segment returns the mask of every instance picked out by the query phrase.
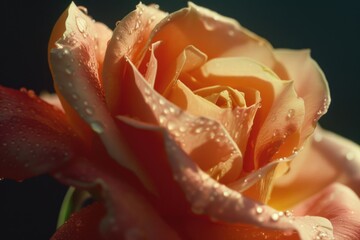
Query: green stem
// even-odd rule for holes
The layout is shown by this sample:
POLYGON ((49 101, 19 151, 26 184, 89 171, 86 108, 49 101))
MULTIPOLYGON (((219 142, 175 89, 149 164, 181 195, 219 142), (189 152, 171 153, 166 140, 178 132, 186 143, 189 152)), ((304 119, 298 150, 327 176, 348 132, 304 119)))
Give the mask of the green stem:
POLYGON ((69 188, 63 200, 60 210, 57 223, 57 229, 67 221, 73 213, 79 210, 83 207, 83 203, 92 196, 86 191, 77 189, 73 187, 69 187, 69 188))

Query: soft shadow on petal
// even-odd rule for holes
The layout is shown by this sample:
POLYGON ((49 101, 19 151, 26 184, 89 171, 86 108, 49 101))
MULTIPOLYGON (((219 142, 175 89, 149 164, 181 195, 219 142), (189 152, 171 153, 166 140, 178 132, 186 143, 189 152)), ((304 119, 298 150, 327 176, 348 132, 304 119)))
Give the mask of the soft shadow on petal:
POLYGON ((360 148, 357 144, 335 134, 321 129, 318 126, 315 133, 305 146, 303 151, 300 151, 297 157, 292 162, 290 166, 290 171, 285 175, 276 180, 270 201, 270 205, 278 209, 285 209, 291 207, 295 204, 316 193, 330 184, 336 181, 340 181, 353 188, 353 190, 359 194, 360 174, 360 148))
POLYGON ((284 67, 287 71, 290 79, 294 81, 295 88, 298 96, 304 99, 305 109, 305 116, 301 131, 301 142, 305 141, 314 130, 316 124, 320 117, 326 113, 330 103, 330 94, 328 84, 324 74, 316 62, 311 58, 309 50, 299 50, 277 49, 274 52, 277 59, 284 67))
POLYGON ((37 97, 33 91, 23 89, 19 91, 0 86, 0 171, 0 178, 9 178, 19 180, 44 173, 53 171, 66 162, 74 158, 81 150, 78 140, 71 129, 63 112, 37 97))
MULTIPOLYGON (((194 219, 194 222, 201 221, 198 226, 211 224, 209 217, 221 224, 240 230, 241 228, 239 224, 251 224, 261 228, 280 230, 289 234, 289 231, 296 230, 303 240, 315 239, 317 232, 312 230, 315 226, 331 238, 331 224, 326 219, 315 217, 295 217, 285 213, 281 213, 267 206, 249 199, 219 183, 200 170, 196 164, 181 150, 178 145, 165 129, 137 122, 131 119, 121 118, 121 120, 134 130, 138 129, 150 135, 161 133, 163 138, 166 154, 165 165, 170 166, 174 179, 185 195, 180 195, 181 197, 176 201, 187 201, 191 206, 192 214, 184 212, 176 217, 169 215, 166 218, 170 224, 177 224, 188 217, 194 219)), ((183 226, 177 226, 180 235, 192 234, 183 232, 183 226)), ((200 234, 197 236, 207 236, 206 233, 195 231, 194 234, 200 234)), ((280 232, 275 232, 277 236, 282 235, 280 232)), ((175 184, 172 179, 168 184, 175 184)), ((250 229, 247 225, 243 230, 250 229)), ((248 234, 256 234, 254 231, 248 234)), ((248 235, 245 232, 244 236, 248 235)))
POLYGON ((296 214, 321 216, 330 220, 333 226, 335 239, 346 239, 351 240, 360 239, 360 201, 357 195, 350 189, 340 184, 332 184, 304 202, 295 207, 294 211, 296 214))
POLYGON ((107 104, 110 110, 113 115, 119 114, 121 110, 119 106, 123 92, 127 91, 122 84, 128 80, 124 77, 126 70, 125 58, 129 58, 138 67, 144 55, 148 50, 149 45, 148 40, 150 34, 156 24, 166 16, 165 13, 152 6, 146 6, 140 3, 134 11, 118 22, 111 39, 108 45, 105 57, 103 74, 104 82, 104 88, 107 104))
POLYGON ((147 239, 157 240, 159 236, 163 236, 164 239, 175 240, 179 239, 176 234, 164 221, 152 205, 152 198, 133 174, 122 167, 111 159, 106 157, 106 155, 101 155, 102 159, 96 159, 97 156, 92 156, 94 159, 81 158, 65 166, 54 175, 60 182, 91 192, 96 199, 104 204, 106 213, 101 219, 101 223, 91 230, 95 233, 100 232, 103 239, 130 239, 134 237, 140 238, 147 237, 147 239))
POLYGON ((131 156, 123 146, 124 140, 118 131, 114 121, 107 107, 97 68, 95 35, 93 22, 86 16, 72 3, 69 7, 63 14, 66 18, 63 22, 59 20, 58 24, 65 24, 66 28, 64 32, 63 37, 56 41, 55 47, 50 50, 50 60, 52 72, 56 89, 66 112, 75 127, 84 139, 84 142, 88 142, 90 148, 92 141, 96 141, 97 137, 101 139, 111 157, 117 161, 123 166, 138 174, 137 168, 131 160, 131 156))
POLYGON ((250 171, 265 165, 274 158, 286 157, 292 154, 292 151, 299 146, 299 133, 304 117, 304 104, 302 99, 298 98, 294 88, 294 81, 282 81, 268 68, 260 63, 248 58, 236 57, 232 58, 218 58, 209 61, 200 68, 194 75, 202 84, 210 86, 219 84, 229 86, 245 94, 245 100, 249 94, 249 88, 259 90, 261 99, 261 108, 257 111, 249 140, 245 157, 245 170, 250 171))
POLYGON ((167 128, 176 140, 181 143, 182 147, 189 155, 203 170, 209 170, 213 167, 219 165, 219 171, 216 178, 224 182, 229 182, 235 179, 240 175, 242 168, 242 155, 237 145, 219 122, 203 117, 197 117, 182 110, 174 104, 167 100, 153 89, 149 85, 133 64, 128 60, 132 73, 127 75, 127 90, 133 94, 125 95, 121 103, 125 106, 135 106, 128 108, 122 108, 129 110, 121 114, 152 124, 167 128))
POLYGON ((227 18, 209 10, 190 3, 188 8, 185 8, 171 14, 155 28, 151 37, 151 42, 162 41, 162 43, 157 54, 159 62, 159 72, 162 74, 158 78, 155 88, 161 93, 165 90, 175 73, 176 69, 168 67, 169 63, 175 62, 177 57, 187 46, 192 45, 207 55, 209 59, 220 57, 229 57, 240 56, 253 58, 272 68, 276 66, 276 60, 273 55, 271 45, 265 40, 239 25, 234 19, 227 18))

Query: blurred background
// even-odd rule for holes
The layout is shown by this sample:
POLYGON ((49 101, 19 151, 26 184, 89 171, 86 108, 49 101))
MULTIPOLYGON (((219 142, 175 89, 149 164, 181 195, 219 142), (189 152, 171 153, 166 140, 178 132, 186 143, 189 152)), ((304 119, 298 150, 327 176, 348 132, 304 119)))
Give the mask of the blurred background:
MULTIPOLYGON (((235 18, 244 26, 270 41, 275 48, 312 49, 312 57, 319 63, 326 75, 331 89, 332 101, 329 111, 319 122, 324 127, 360 143, 359 116, 360 94, 359 58, 360 54, 360 5, 355 1, 320 1, 288 1, 244 0, 233 1, 227 0, 199 0, 194 3, 214 10, 224 15, 235 18)), ((47 43, 51 30, 57 19, 71 1, 31 1, 21 0, 19 1, 1 1, 1 37, 3 44, 1 51, 2 66, 0 73, 0 84, 9 87, 16 88, 25 87, 38 93, 43 90, 53 91, 51 78, 47 62, 47 43)), ((48 239, 55 230, 57 215, 66 188, 58 184, 49 177, 42 176, 19 183, 6 180, 0 181, 0 239, 48 239)), ((98 21, 105 22, 112 30, 117 22, 134 8, 138 1, 122 0, 81 0, 75 4, 86 6, 91 16, 98 21)), ((171 12, 186 6, 187 1, 179 0, 159 0, 155 2, 160 5, 161 10, 171 12)), ((153 1, 143 0, 146 5, 153 1)))

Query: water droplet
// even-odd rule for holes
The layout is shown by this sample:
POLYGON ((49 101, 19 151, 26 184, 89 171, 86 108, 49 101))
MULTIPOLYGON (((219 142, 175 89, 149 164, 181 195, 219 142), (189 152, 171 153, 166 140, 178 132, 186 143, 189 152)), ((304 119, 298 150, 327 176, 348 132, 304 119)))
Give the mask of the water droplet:
POLYGON ((170 120, 167 124, 167 127, 169 131, 171 131, 175 129, 176 125, 177 124, 171 121, 170 120))
POLYGON ((159 104, 161 105, 165 105, 165 100, 161 98, 159 100, 159 104))
POLYGON ((203 129, 202 127, 199 127, 195 129, 195 133, 199 134, 200 133, 204 130, 203 129))
POLYGON ((159 118, 159 120, 160 124, 164 124, 166 121, 166 117, 164 115, 160 115, 159 118))
POLYGON ((78 28, 78 30, 82 33, 84 33, 86 31, 87 27, 87 25, 86 20, 80 17, 77 17, 76 20, 76 24, 78 28))
POLYGON ((86 110, 85 111, 88 115, 92 115, 93 113, 93 112, 92 108, 88 107, 84 109, 86 110))
POLYGON ((136 20, 135 28, 133 29, 137 30, 140 26, 141 22, 139 19, 137 22, 136 20))
POLYGON ((66 68, 65 71, 68 75, 71 75, 72 73, 72 71, 68 68, 66 68))
POLYGON ((90 124, 90 125, 93 131, 99 134, 103 133, 104 131, 104 125, 103 127, 102 123, 95 121, 91 123, 90 124))
POLYGON ((258 206, 258 208, 257 206, 255 210, 257 214, 262 214, 264 210, 263 209, 262 207, 258 206))
POLYGON ((78 95, 75 93, 73 93, 72 96, 73 99, 76 100, 78 99, 78 95))
POLYGON ((186 127, 184 126, 180 126, 179 129, 180 132, 185 132, 186 131, 186 127))
POLYGON ((287 114, 286 119, 289 120, 295 116, 295 110, 293 109, 289 109, 287 114))
POLYGON ((271 220, 276 222, 277 221, 279 220, 279 216, 278 213, 273 213, 271 216, 271 220))
POLYGON ((78 6, 78 9, 84 13, 84 14, 88 15, 88 9, 86 7, 82 6, 78 6))
POLYGON ((223 194, 224 197, 229 197, 230 196, 230 192, 228 191, 224 191, 223 194))

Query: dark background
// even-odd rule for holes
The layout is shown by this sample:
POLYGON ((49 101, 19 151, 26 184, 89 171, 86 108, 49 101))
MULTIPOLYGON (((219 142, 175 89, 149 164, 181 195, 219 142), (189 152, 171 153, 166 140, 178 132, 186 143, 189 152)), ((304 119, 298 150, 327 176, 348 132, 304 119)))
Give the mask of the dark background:
MULTIPOLYGON (((237 1, 223 0, 201 1, 194 2, 228 16, 235 18, 244 26, 269 40, 277 48, 311 48, 313 58, 320 64, 328 79, 332 96, 332 103, 329 111, 326 116, 321 119, 322 126, 338 133, 359 143, 360 137, 358 124, 360 120, 359 116, 360 46, 360 8, 356 1, 294 1, 279 1, 241 0, 237 1)), ((38 94, 42 89, 52 91, 52 82, 47 63, 47 43, 52 27, 57 19, 70 2, 57 0, 41 1, 1 1, 1 40, 2 44, 0 54, 1 61, 0 84, 14 88, 26 87, 35 90, 38 94)), ((4 180, 0 184, 0 239, 48 239, 54 231, 59 207, 66 189, 47 176, 42 176, 20 183, 4 180)), ((138 1, 123 0, 109 1, 89 0, 76 1, 77 5, 87 6, 90 15, 97 20, 105 23, 113 30, 116 21, 121 19, 125 14, 134 9, 138 1)), ((170 12, 185 6, 187 1, 178 0, 156 1, 163 10, 170 12)), ((142 3, 152 3, 146 0, 142 3)))

